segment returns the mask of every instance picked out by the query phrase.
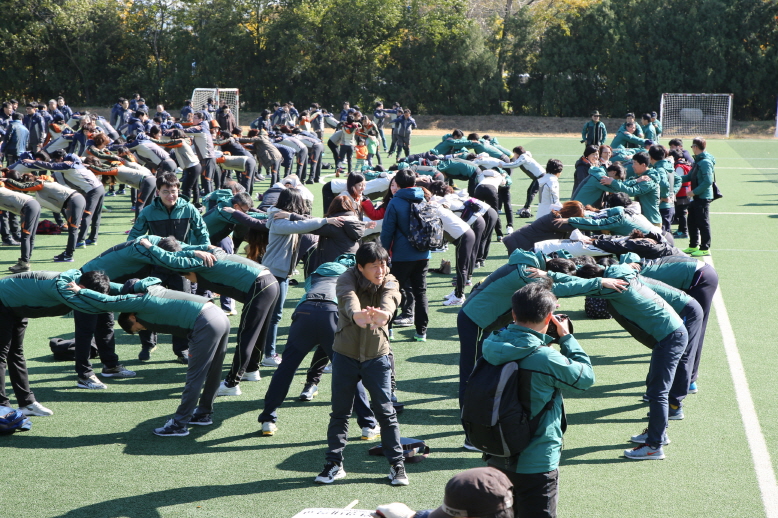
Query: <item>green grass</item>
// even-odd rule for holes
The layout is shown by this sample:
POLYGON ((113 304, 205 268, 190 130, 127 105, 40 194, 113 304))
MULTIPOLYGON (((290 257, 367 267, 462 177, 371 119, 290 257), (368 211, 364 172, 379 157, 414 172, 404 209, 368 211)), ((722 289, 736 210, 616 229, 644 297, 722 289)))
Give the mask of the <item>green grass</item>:
MULTIPOLYGON (((174 363, 168 337, 148 363, 137 362, 138 340, 117 330, 117 349, 124 363, 139 374, 135 379, 108 380, 109 391, 76 390, 73 364, 53 362, 47 345, 50 336, 73 337, 72 318, 31 319, 25 343, 33 388, 38 399, 56 412, 51 418, 35 418, 32 431, 0 438, 4 458, 0 474, 5 516, 35 517, 291 516, 305 507, 341 507, 358 498, 358 508, 369 509, 383 503, 401 500, 417 510, 439 506, 445 483, 456 472, 482 464, 479 455, 463 451, 456 398, 458 343, 455 321, 457 309, 442 306, 442 297, 451 290, 450 276, 429 275, 431 322, 427 343, 412 342, 412 327, 396 330, 400 339, 394 343, 400 396, 407 406, 400 418, 402 436, 424 438, 433 450, 428 460, 407 467, 412 485, 402 489, 388 485, 386 461, 366 454, 372 443, 359 442, 356 421, 352 421, 353 438, 344 455, 348 478, 323 488, 311 483, 323 463, 330 391, 327 374, 313 403, 295 401, 305 379, 301 370, 279 415, 279 432, 273 437, 260 437, 256 420, 272 369, 262 369, 263 381, 242 384, 243 396, 217 399, 214 426, 194 428, 186 438, 159 438, 150 433, 175 411, 184 381, 184 368, 174 363)), ((560 517, 707 517, 762 516, 764 512, 716 316, 711 317, 703 355, 699 394, 686 398, 686 420, 670 424, 666 461, 638 463, 619 458, 629 436, 644 429, 646 406, 640 403, 649 352, 611 321, 586 321, 581 299, 565 299, 561 309, 574 318, 578 339, 593 361, 598 383, 584 394, 565 394, 569 423, 561 466, 560 517)), ((773 359, 778 326, 775 229, 778 200, 778 158, 772 141, 711 141, 708 148, 717 158, 717 180, 726 197, 712 205, 713 257, 759 419, 775 464, 778 453, 778 403, 774 395, 773 359), (760 213, 764 215, 727 215, 720 212, 760 213)), ((53 264, 48 259, 64 248, 65 236, 38 236, 32 259, 36 270, 60 270, 79 265, 124 239, 131 217, 127 196, 109 199, 98 246, 77 251, 76 264, 53 264)), ((565 165, 561 188, 564 198, 571 192, 573 164, 581 150, 576 139, 504 139, 504 146, 524 145, 543 164, 549 157, 561 158, 565 165)), ((487 267, 476 271, 476 282, 507 260, 504 248, 494 241, 487 267)), ((0 248, 0 267, 3 271, 19 257, 17 249, 0 248)), ((513 188, 514 204, 522 204, 528 180, 518 175, 513 188)), ((427 150, 438 138, 414 136, 414 150, 427 150)), ((301 293, 301 287, 290 288, 287 307, 291 308, 301 293)), ((289 324, 290 308, 280 331, 282 349, 289 324)), ((452 252, 433 255, 433 263, 453 258, 452 252)))

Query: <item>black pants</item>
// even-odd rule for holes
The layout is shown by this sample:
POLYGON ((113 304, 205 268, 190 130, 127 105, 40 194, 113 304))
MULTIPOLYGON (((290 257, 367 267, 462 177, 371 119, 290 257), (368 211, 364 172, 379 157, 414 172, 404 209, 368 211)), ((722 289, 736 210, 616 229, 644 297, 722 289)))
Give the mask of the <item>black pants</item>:
POLYGON ((347 172, 350 174, 352 171, 352 166, 354 151, 354 145, 340 145, 340 157, 341 161, 345 160, 347 163, 347 172))
POLYGON ((78 376, 82 378, 87 378, 94 374, 90 360, 91 346, 93 338, 98 350, 101 362, 105 368, 112 368, 118 366, 118 356, 115 351, 114 326, 114 313, 90 314, 74 310, 75 336, 75 369, 78 376))
POLYGON ((495 210, 490 208, 483 216, 485 227, 481 237, 477 259, 480 261, 484 261, 488 258, 492 234, 499 220, 499 218, 495 210))
POLYGON ((666 232, 671 232, 671 226, 675 213, 675 208, 674 207, 670 208, 663 208, 659 209, 662 219, 662 224, 661 229, 666 232))
POLYGON ((461 408, 467 383, 477 360, 482 354, 482 346, 484 338, 482 329, 466 315, 464 311, 460 309, 457 319, 457 333, 459 336, 460 345, 459 366, 459 403, 461 408))
POLYGON ((242 302, 244 303, 236 338, 236 349, 231 368, 226 378, 226 385, 231 387, 237 385, 245 372, 257 343, 262 348, 267 340, 267 335, 270 323, 270 315, 275 306, 279 291, 278 283, 273 275, 266 274, 258 277, 242 302))
POLYGON ((513 227, 513 213, 510 186, 500 186, 498 189, 498 207, 495 209, 499 212, 501 208, 505 214, 507 226, 513 227))
POLYGON ((694 364, 692 369, 691 382, 697 381, 702 348, 704 344, 705 335, 713 297, 718 287, 719 281, 716 270, 711 266, 707 264, 696 272, 693 278, 691 287, 685 292, 697 301, 703 310, 703 320, 697 355, 694 360, 694 364))
MULTIPOLYGON (((486 184, 480 184, 475 187, 473 194, 474 197, 488 204, 495 212, 499 211, 499 203, 497 188, 492 185, 486 184)), ((498 237, 503 235, 501 223, 498 215, 494 228, 498 237)))
MULTIPOLYGON (((318 182, 320 178, 324 146, 320 143, 316 143, 311 149, 309 153, 309 159, 311 171, 309 176, 314 182, 318 182)), ((305 180, 301 177, 301 181, 305 180)))
POLYGON ((181 182, 181 187, 182 195, 188 197, 194 204, 199 203, 200 197, 200 192, 197 183, 198 178, 201 178, 203 173, 203 167, 199 164, 194 165, 194 166, 184 169, 181 182))
POLYGON ((330 140, 328 140, 327 144, 329 149, 332 153, 335 166, 335 168, 337 168, 340 161, 340 153, 337 145, 336 145, 330 140))
POLYGON ((6 211, 0 211, 0 234, 3 240, 14 238, 19 235, 19 220, 16 214, 6 211))
POLYGON ((709 250, 711 243, 711 236, 709 214, 709 208, 711 200, 702 199, 694 196, 689 207, 689 215, 688 219, 689 233, 689 243, 690 247, 695 247, 699 245, 699 250, 709 250))
POLYGON ((6 391, 6 371, 8 372, 17 403, 21 407, 29 405, 36 401, 29 384, 29 378, 23 348, 24 337, 28 322, 27 318, 21 318, 14 314, 11 309, 4 307, 0 302, 0 406, 10 406, 6 391))
MULTIPOLYGON (((319 302, 307 301, 298 306, 293 314, 287 342, 284 351, 284 360, 275 371, 264 398, 264 409, 258 418, 258 422, 277 421, 277 411, 287 395, 296 370, 309 352, 316 347, 324 352, 325 361, 332 356, 332 347, 338 320, 338 312, 337 305, 331 302, 319 302), (315 329, 317 333, 311 333, 310 329, 315 329)), ((374 428, 377 422, 370 408, 363 384, 358 382, 353 404, 359 426, 374 428)))
POLYGON ((486 229, 486 223, 483 217, 477 215, 475 220, 471 226, 475 237, 475 244, 471 252, 471 258, 468 267, 468 278, 471 278, 473 274, 475 264, 478 259, 478 255, 480 250, 480 245, 482 237, 486 229))
POLYGON ((468 229, 464 234, 454 241, 456 248, 456 280, 455 295, 459 298, 463 297, 466 282, 471 274, 472 270, 471 262, 475 261, 475 256, 474 252, 477 248, 477 243, 475 235, 472 229, 468 229))
POLYGON ((680 232, 687 233, 688 231, 687 212, 688 214, 688 203, 685 201, 689 199, 683 196, 684 203, 682 204, 676 201, 675 206, 675 219, 678 224, 678 231, 680 232))
POLYGON ((533 201, 539 190, 539 183, 536 177, 531 182, 527 189, 526 198, 525 202, 524 209, 529 209, 533 201))
MULTIPOLYGON (((218 181, 219 177, 219 173, 215 158, 202 159, 201 165, 202 169, 201 184, 204 193, 208 194, 214 190, 214 182, 218 181)), ((216 186, 217 190, 220 186, 216 186)))
POLYGON ((558 499, 558 470, 545 473, 525 474, 502 470, 513 484, 514 503, 513 507, 516 518, 555 518, 558 499))
POLYGON ((72 256, 74 252, 77 241, 80 228, 80 224, 85 208, 86 202, 84 197, 80 193, 76 192, 70 196, 65 205, 63 212, 66 218, 66 222, 68 230, 68 237, 65 254, 72 256))
POLYGON ((426 291, 426 278, 429 260, 425 259, 414 261, 396 261, 392 263, 391 272, 396 278, 401 287, 412 292, 414 297, 414 322, 417 334, 426 334, 428 322, 428 303, 426 291))

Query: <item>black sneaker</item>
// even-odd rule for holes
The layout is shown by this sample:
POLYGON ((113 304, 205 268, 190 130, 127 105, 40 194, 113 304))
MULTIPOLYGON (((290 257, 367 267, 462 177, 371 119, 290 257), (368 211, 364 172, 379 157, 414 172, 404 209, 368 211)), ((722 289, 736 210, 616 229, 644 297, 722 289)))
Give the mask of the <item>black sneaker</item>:
POLYGON ((74 262, 74 259, 72 255, 66 255, 64 252, 55 256, 54 255, 53 261, 56 262, 74 262))
POLYGON ((154 429, 153 433, 156 435, 165 437, 168 436, 185 436, 189 434, 188 427, 176 424, 174 420, 170 419, 163 427, 154 429))
POLYGON ((158 347, 154 346, 150 348, 142 348, 138 355, 138 359, 141 361, 149 361, 151 357, 151 353, 155 351, 158 347))
POLYGON ((346 477, 346 473, 341 465, 331 461, 326 463, 323 470, 315 479, 315 483, 329 484, 335 481, 346 477))
POLYGON ((302 401, 312 401, 318 393, 318 388, 316 384, 312 383, 306 383, 303 390, 298 398, 302 401))
POLYGON ((390 467, 390 469, 388 477, 391 481, 391 485, 400 485, 405 486, 409 485, 409 480, 404 467, 404 463, 400 461, 390 467))
POLYGON ((410 317, 406 317, 400 318, 399 317, 394 319, 393 323, 393 327, 409 327, 414 325, 414 319, 410 317))
POLYGON ((192 418, 189 422, 190 425, 196 425, 205 426, 213 424, 212 418, 212 414, 194 414, 192 418))

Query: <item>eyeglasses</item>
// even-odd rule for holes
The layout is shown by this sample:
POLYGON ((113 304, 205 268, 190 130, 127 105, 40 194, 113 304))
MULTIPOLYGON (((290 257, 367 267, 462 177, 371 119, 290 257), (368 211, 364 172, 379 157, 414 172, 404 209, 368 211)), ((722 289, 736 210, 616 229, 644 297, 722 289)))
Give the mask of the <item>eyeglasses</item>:
POLYGON ((159 193, 163 196, 165 196, 178 195, 179 191, 177 190, 163 190, 159 193))

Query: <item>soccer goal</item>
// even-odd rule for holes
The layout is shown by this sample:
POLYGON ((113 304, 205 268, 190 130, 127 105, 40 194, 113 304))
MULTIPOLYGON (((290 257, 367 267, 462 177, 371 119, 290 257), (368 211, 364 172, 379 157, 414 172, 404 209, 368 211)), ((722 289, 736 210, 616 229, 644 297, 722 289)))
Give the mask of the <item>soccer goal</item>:
POLYGON ((239 117, 239 90, 236 88, 194 88, 191 98, 192 107, 195 111, 205 109, 209 98, 213 99, 218 106, 223 100, 228 104, 236 120, 237 124, 240 124, 239 117))
POLYGON ((732 115, 733 94, 687 94, 665 93, 661 97, 660 118, 663 128, 663 136, 695 136, 722 135, 729 137, 732 115))

